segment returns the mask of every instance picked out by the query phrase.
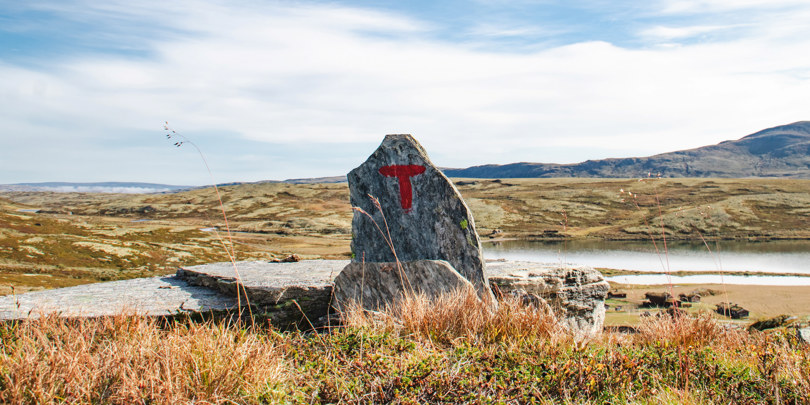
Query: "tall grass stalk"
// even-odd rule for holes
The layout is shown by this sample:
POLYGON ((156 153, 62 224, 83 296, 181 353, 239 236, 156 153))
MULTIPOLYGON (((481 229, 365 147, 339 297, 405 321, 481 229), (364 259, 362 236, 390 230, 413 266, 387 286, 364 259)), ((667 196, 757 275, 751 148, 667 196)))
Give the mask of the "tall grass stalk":
POLYGON ((519 297, 511 295, 504 296, 496 309, 480 298, 474 287, 466 286, 435 297, 429 297, 423 294, 406 292, 396 301, 379 312, 370 312, 365 310, 357 303, 348 306, 348 310, 342 313, 344 324, 354 327, 367 327, 393 331, 435 344, 446 345, 456 345, 462 342, 473 344, 514 343, 529 340, 555 341, 572 336, 558 321, 552 310, 547 306, 524 305, 519 297))
MULTIPOLYGON (((657 189, 654 186, 654 197, 656 206, 659 214, 661 234, 663 243, 663 256, 660 250, 647 217, 640 205, 638 198, 638 193, 634 193, 630 191, 626 191, 620 188, 620 195, 627 193, 637 211, 641 212, 643 221, 647 234, 651 241, 662 268, 666 275, 670 294, 674 298, 674 290, 671 275, 671 271, 668 252, 668 247, 666 241, 666 235, 664 226, 662 209, 657 189)), ((639 179, 639 183, 650 179, 652 173, 648 173, 648 179, 639 179)), ((623 203, 626 200, 622 198, 623 203)))
POLYGON ((233 267, 237 280, 236 288, 237 296, 237 305, 240 316, 242 312, 241 297, 243 293, 251 321, 253 323, 253 316, 248 295, 239 273, 236 256, 235 245, 233 241, 232 234, 229 224, 228 218, 220 192, 206 158, 202 151, 198 146, 183 135, 178 133, 170 127, 168 121, 164 121, 164 126, 167 139, 171 140, 175 140, 174 145, 178 148, 185 144, 191 145, 198 153, 205 167, 216 195, 225 226, 227 238, 230 247, 225 242, 216 227, 213 229, 216 236, 223 247, 233 267), (240 287, 241 285, 242 294, 240 294, 240 287))
MULTIPOLYGON (((377 210, 380 214, 384 222, 385 233, 372 215, 360 207, 352 207, 353 210, 362 214, 369 218, 378 230, 381 236, 388 246, 393 255, 403 289, 405 289, 413 293, 414 290, 410 282, 398 257, 390 232, 385 215, 380 204, 379 200, 375 197, 369 194, 368 196, 377 210)), ((365 263, 365 252, 360 252, 363 256, 363 263, 365 263)), ((365 269, 363 266, 363 273, 365 269)))

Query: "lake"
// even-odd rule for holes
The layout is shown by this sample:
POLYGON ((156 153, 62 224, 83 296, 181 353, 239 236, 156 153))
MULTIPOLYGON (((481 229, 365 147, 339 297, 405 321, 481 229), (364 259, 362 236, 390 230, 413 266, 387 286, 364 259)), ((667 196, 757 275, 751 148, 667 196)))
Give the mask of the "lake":
MULTIPOLYGON (((648 241, 625 241, 580 240, 576 241, 517 241, 487 242, 483 243, 484 255, 487 259, 500 259, 519 260, 549 263, 565 263, 595 267, 653 272, 680 271, 710 271, 714 272, 745 271, 768 273, 797 273, 810 274, 810 241, 770 241, 754 242, 728 241, 708 242, 711 251, 701 242, 685 241, 672 241, 667 243, 667 254, 658 240, 660 254, 656 254, 653 244, 648 241)), ((810 285, 810 277, 784 277, 738 276, 724 275, 722 281, 728 284, 791 285, 810 285)), ((665 275, 640 275, 636 276, 620 276, 624 281, 609 279, 615 281, 636 284, 664 284, 670 282, 665 275)), ((673 276, 673 282, 686 283, 720 283, 720 275, 696 275, 677 278, 673 276)))

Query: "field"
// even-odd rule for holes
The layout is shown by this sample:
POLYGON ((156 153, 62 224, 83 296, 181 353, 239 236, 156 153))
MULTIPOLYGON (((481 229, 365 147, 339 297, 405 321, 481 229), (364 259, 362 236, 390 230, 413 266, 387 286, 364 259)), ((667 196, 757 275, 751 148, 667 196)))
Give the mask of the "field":
MULTIPOLYGON (((441 305, 414 298, 396 312, 370 317, 363 313, 344 313, 344 324, 328 333, 282 332, 267 324, 166 320, 126 317, 80 320, 48 319, 0 323, 0 403, 620 403, 667 404, 739 403, 810 403, 810 346, 798 341, 794 330, 785 328, 750 333, 710 313, 714 303, 726 300, 741 303, 759 318, 786 313, 806 319, 810 314, 810 287, 674 286, 674 294, 704 288, 703 301, 690 308, 691 317, 638 316, 649 309, 639 308, 645 291, 666 291, 668 287, 612 286, 627 293, 627 299, 608 299, 607 325, 634 325, 638 333, 628 334, 609 331, 588 342, 561 329, 548 312, 507 299, 493 312, 478 304, 472 293, 446 297, 441 305)), ((568 238, 647 239, 663 230, 672 239, 726 238, 757 240, 781 238, 810 239, 810 180, 647 179, 643 180, 525 179, 517 180, 456 180, 474 215, 482 239, 557 239, 568 238)), ((137 195, 111 194, 9 193, 0 194, 0 292, 5 294, 108 280, 174 273, 176 266, 227 260, 222 244, 228 244, 219 205, 211 188, 171 194, 137 195)), ((346 184, 293 184, 266 183, 223 187, 223 198, 238 259, 273 260, 296 254, 303 258, 349 258, 351 212, 346 184)))
POLYGON ((647 317, 633 334, 607 332, 586 341, 560 328, 552 313, 507 297, 494 312, 471 290, 443 296, 438 303, 416 297, 406 299, 400 308, 371 316, 361 312, 345 312, 342 326, 330 329, 330 333, 281 332, 267 324, 168 321, 130 317, 72 320, 53 318, 0 324, 0 401, 6 403, 112 403, 228 403, 251 404, 280 403, 414 404, 418 403, 551 404, 797 404, 810 402, 810 346, 800 342, 789 328, 752 333, 722 325, 710 317, 647 317))
MULTIPOLYGON (((649 239, 649 232, 660 233, 661 222, 669 239, 715 238, 753 240, 778 239, 810 239, 810 180, 754 179, 548 179, 454 180, 473 212, 479 233, 484 240, 511 238, 524 239, 598 238, 610 239, 649 239)), ((9 192, 0 194, 0 294, 102 281, 174 273, 176 266, 228 260, 221 245, 227 243, 220 208, 212 189, 204 188, 177 193, 140 195, 75 193, 9 192)), ((302 258, 349 258, 352 214, 346 184, 306 184, 260 183, 223 187, 221 191, 239 259, 273 260, 295 253, 302 258)), ((802 297, 810 296, 806 288, 797 287, 783 297, 797 311, 808 307, 802 297)), ((752 303, 762 316, 776 315, 786 308, 773 308, 764 296, 752 303)), ((746 299, 763 294, 761 289, 748 287, 740 297, 746 299)))

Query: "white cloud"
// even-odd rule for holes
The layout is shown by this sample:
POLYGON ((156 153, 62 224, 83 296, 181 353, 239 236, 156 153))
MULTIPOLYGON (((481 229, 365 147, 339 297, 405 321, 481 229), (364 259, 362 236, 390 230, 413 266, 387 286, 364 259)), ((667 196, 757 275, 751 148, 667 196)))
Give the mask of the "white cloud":
POLYGON ((649 28, 643 30, 641 34, 644 36, 651 37, 656 39, 671 40, 677 40, 689 38, 705 34, 726 30, 738 27, 733 25, 729 26, 711 26, 701 25, 699 26, 673 27, 667 26, 656 26, 649 28))
POLYGON ((803 6, 807 6, 806 0, 662 0, 663 11, 667 13, 695 13, 718 12, 725 12, 750 9, 776 9, 788 7, 803 6))
MULTIPOLYGON (((431 26, 394 14, 328 5, 264 5, 253 8, 227 7, 216 2, 184 1, 165 11, 159 3, 122 12, 123 18, 154 19, 166 12, 176 35, 143 36, 154 57, 140 58, 103 56, 56 60, 48 71, 35 71, 0 63, 0 91, 11 96, 0 99, 0 120, 4 133, 11 129, 33 140, 59 136, 69 140, 115 138, 125 131, 160 132, 160 124, 167 119, 186 134, 223 132, 222 143, 239 144, 240 139, 277 143, 368 143, 371 150, 385 133, 413 133, 425 144, 438 165, 453 166, 520 161, 573 161, 611 156, 654 153, 699 146, 741 136, 769 126, 807 119, 806 106, 810 104, 810 39, 789 34, 748 36, 722 42, 687 44, 671 48, 627 49, 597 40, 532 52, 488 51, 430 38, 431 26)), ((351 167, 330 166, 329 151, 311 151, 323 155, 321 172, 290 165, 264 178, 286 178, 337 174, 351 167)), ((682 28, 652 28, 646 32, 666 38, 682 38, 723 27, 697 26, 682 28)), ((77 8, 89 19, 120 10, 98 9, 93 1, 77 8)), ((220 151, 208 149, 209 158, 220 151)))

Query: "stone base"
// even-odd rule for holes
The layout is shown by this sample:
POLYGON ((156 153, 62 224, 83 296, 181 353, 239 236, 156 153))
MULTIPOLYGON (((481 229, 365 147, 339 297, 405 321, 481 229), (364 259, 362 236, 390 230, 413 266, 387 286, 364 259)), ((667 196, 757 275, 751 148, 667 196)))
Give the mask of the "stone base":
POLYGON ((521 291, 541 297, 557 312, 559 319, 571 329, 586 335, 596 334, 602 330, 606 313, 605 300, 610 286, 599 271, 587 266, 568 266, 550 265, 531 262, 505 261, 487 261, 487 270, 490 283, 496 285, 502 293, 521 291))
MULTIPOLYGON (((236 290, 237 276, 232 263, 214 263, 180 268, 175 276, 168 276, 100 283, 0 297, 0 319, 20 319, 54 313, 69 317, 94 317, 129 313, 150 316, 170 316, 180 314, 237 310, 236 290)), ((280 327, 309 321, 315 324, 327 314, 332 301, 332 286, 337 275, 349 264, 349 260, 313 260, 291 263, 237 262, 239 278, 255 315, 264 316, 280 327)), ((567 267, 529 262, 489 261, 486 266, 490 282, 506 293, 521 290, 541 297, 559 314, 566 325, 582 333, 591 334, 601 331, 605 312, 604 301, 609 287, 599 272, 589 267, 567 267)), ((243 297, 240 304, 245 305, 247 301, 243 297)))
POLYGON ((357 304, 368 310, 377 311, 393 305, 408 293, 419 294, 432 298, 458 289, 465 288, 475 291, 475 287, 452 267, 448 262, 440 260, 420 260, 409 262, 401 262, 401 266, 397 266, 397 262, 387 263, 366 263, 352 262, 343 269, 334 282, 334 307, 341 310, 352 304, 357 304))

